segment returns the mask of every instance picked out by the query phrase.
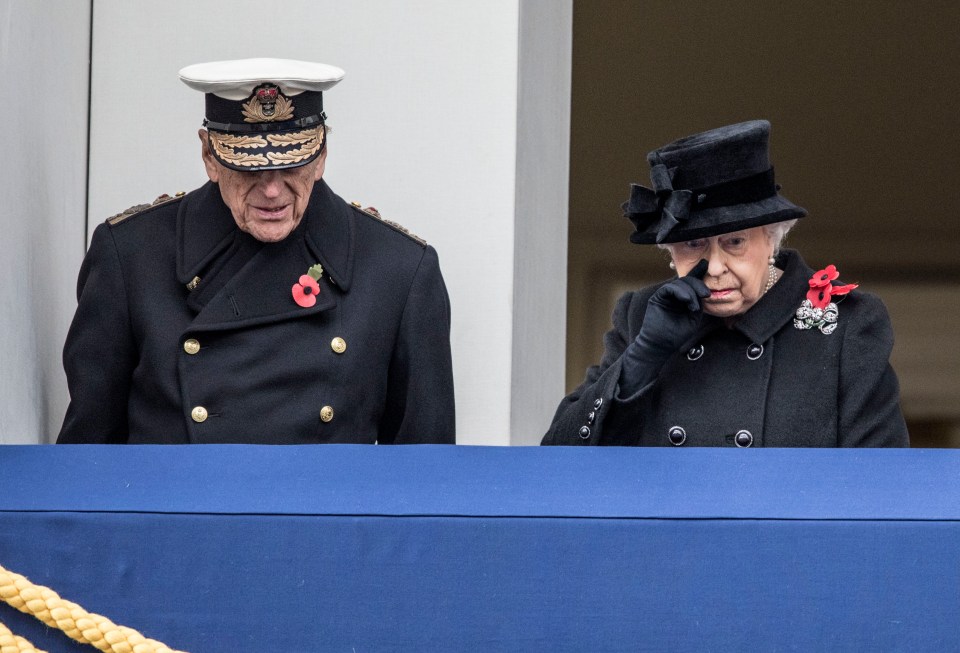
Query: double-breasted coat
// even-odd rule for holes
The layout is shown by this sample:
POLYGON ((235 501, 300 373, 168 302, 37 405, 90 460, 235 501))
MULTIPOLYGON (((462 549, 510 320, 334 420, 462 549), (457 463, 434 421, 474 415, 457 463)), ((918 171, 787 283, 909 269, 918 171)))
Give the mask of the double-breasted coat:
POLYGON ((813 272, 795 251, 783 250, 776 263, 785 271, 780 280, 728 329, 718 317, 706 316, 694 337, 664 365, 657 379, 631 397, 618 397, 622 353, 639 333, 648 301, 658 286, 624 294, 613 312, 613 328, 605 335, 605 351, 600 365, 589 368, 584 382, 561 402, 542 444, 591 445, 825 447, 908 446, 908 435, 899 404, 899 384, 889 361, 894 336, 886 309, 876 296, 855 290, 838 302, 836 329, 829 334, 818 328, 800 329, 795 324, 795 315, 807 293, 813 272))
POLYGON ((321 179, 315 184, 304 217, 291 235, 278 243, 263 243, 240 231, 214 184, 97 226, 78 278, 78 307, 63 350, 71 399, 58 443, 453 443, 455 438, 453 384, 449 338, 450 306, 435 250, 399 227, 338 198, 321 179), (322 267, 316 304, 305 308, 294 300, 292 288, 318 262, 322 267))

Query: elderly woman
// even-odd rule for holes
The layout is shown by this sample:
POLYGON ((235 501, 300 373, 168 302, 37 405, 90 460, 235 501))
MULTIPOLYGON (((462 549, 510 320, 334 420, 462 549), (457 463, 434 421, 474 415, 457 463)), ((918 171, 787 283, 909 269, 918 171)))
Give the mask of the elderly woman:
POLYGON ((768 157, 769 122, 755 121, 715 129, 679 140, 648 154, 654 190, 635 185, 624 208, 637 229, 630 241, 640 244, 658 244, 669 252, 676 279, 623 295, 616 305, 601 364, 590 368, 583 383, 562 401, 542 444, 678 446, 801 447, 909 446, 908 435, 900 408, 898 381, 888 361, 894 339, 888 314, 878 298, 837 281, 838 273, 832 264, 814 272, 795 251, 779 248, 786 233, 806 212, 780 195, 768 157))

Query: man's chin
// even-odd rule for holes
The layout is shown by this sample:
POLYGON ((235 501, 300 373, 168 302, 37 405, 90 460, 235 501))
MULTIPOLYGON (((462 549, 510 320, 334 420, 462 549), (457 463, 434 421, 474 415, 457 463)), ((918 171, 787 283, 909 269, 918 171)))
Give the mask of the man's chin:
POLYGON ((251 223, 248 222, 242 230, 248 233, 256 239, 263 242, 278 242, 284 240, 296 228, 297 223, 287 220, 278 220, 276 221, 258 221, 251 223))

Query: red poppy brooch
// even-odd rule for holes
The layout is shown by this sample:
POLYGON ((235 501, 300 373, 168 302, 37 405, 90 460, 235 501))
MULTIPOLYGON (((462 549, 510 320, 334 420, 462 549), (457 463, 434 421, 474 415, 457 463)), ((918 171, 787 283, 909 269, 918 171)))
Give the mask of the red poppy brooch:
POLYGON ((323 268, 319 263, 312 266, 308 269, 307 273, 300 276, 298 282, 292 286, 292 295, 295 302, 301 307, 308 308, 315 305, 320 291, 319 280, 323 273, 323 268))
POLYGON ((858 284, 836 285, 831 282, 840 276, 835 266, 831 264, 815 273, 808 282, 810 289, 795 315, 794 326, 801 330, 817 328, 824 334, 830 334, 836 329, 838 316, 837 302, 833 301, 833 297, 845 295, 859 286, 858 284))

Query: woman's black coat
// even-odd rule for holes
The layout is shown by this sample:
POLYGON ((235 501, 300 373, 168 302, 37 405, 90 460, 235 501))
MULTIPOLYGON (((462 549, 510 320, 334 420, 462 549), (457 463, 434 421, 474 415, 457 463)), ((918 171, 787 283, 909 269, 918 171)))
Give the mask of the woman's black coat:
POLYGON ((779 281, 729 329, 718 319, 707 315, 695 337, 666 363, 657 379, 629 399, 618 398, 622 353, 638 334, 653 287, 622 295, 613 313, 613 329, 605 335, 605 351, 600 365, 589 368, 584 382, 561 402, 542 444, 585 445, 828 447, 908 446, 908 435, 899 404, 899 384, 889 361, 894 336, 886 309, 877 297, 857 290, 839 299, 837 329, 828 335, 817 328, 799 330, 794 323, 795 314, 809 289, 808 282, 813 273, 796 252, 783 249, 777 263, 785 272, 779 281))

